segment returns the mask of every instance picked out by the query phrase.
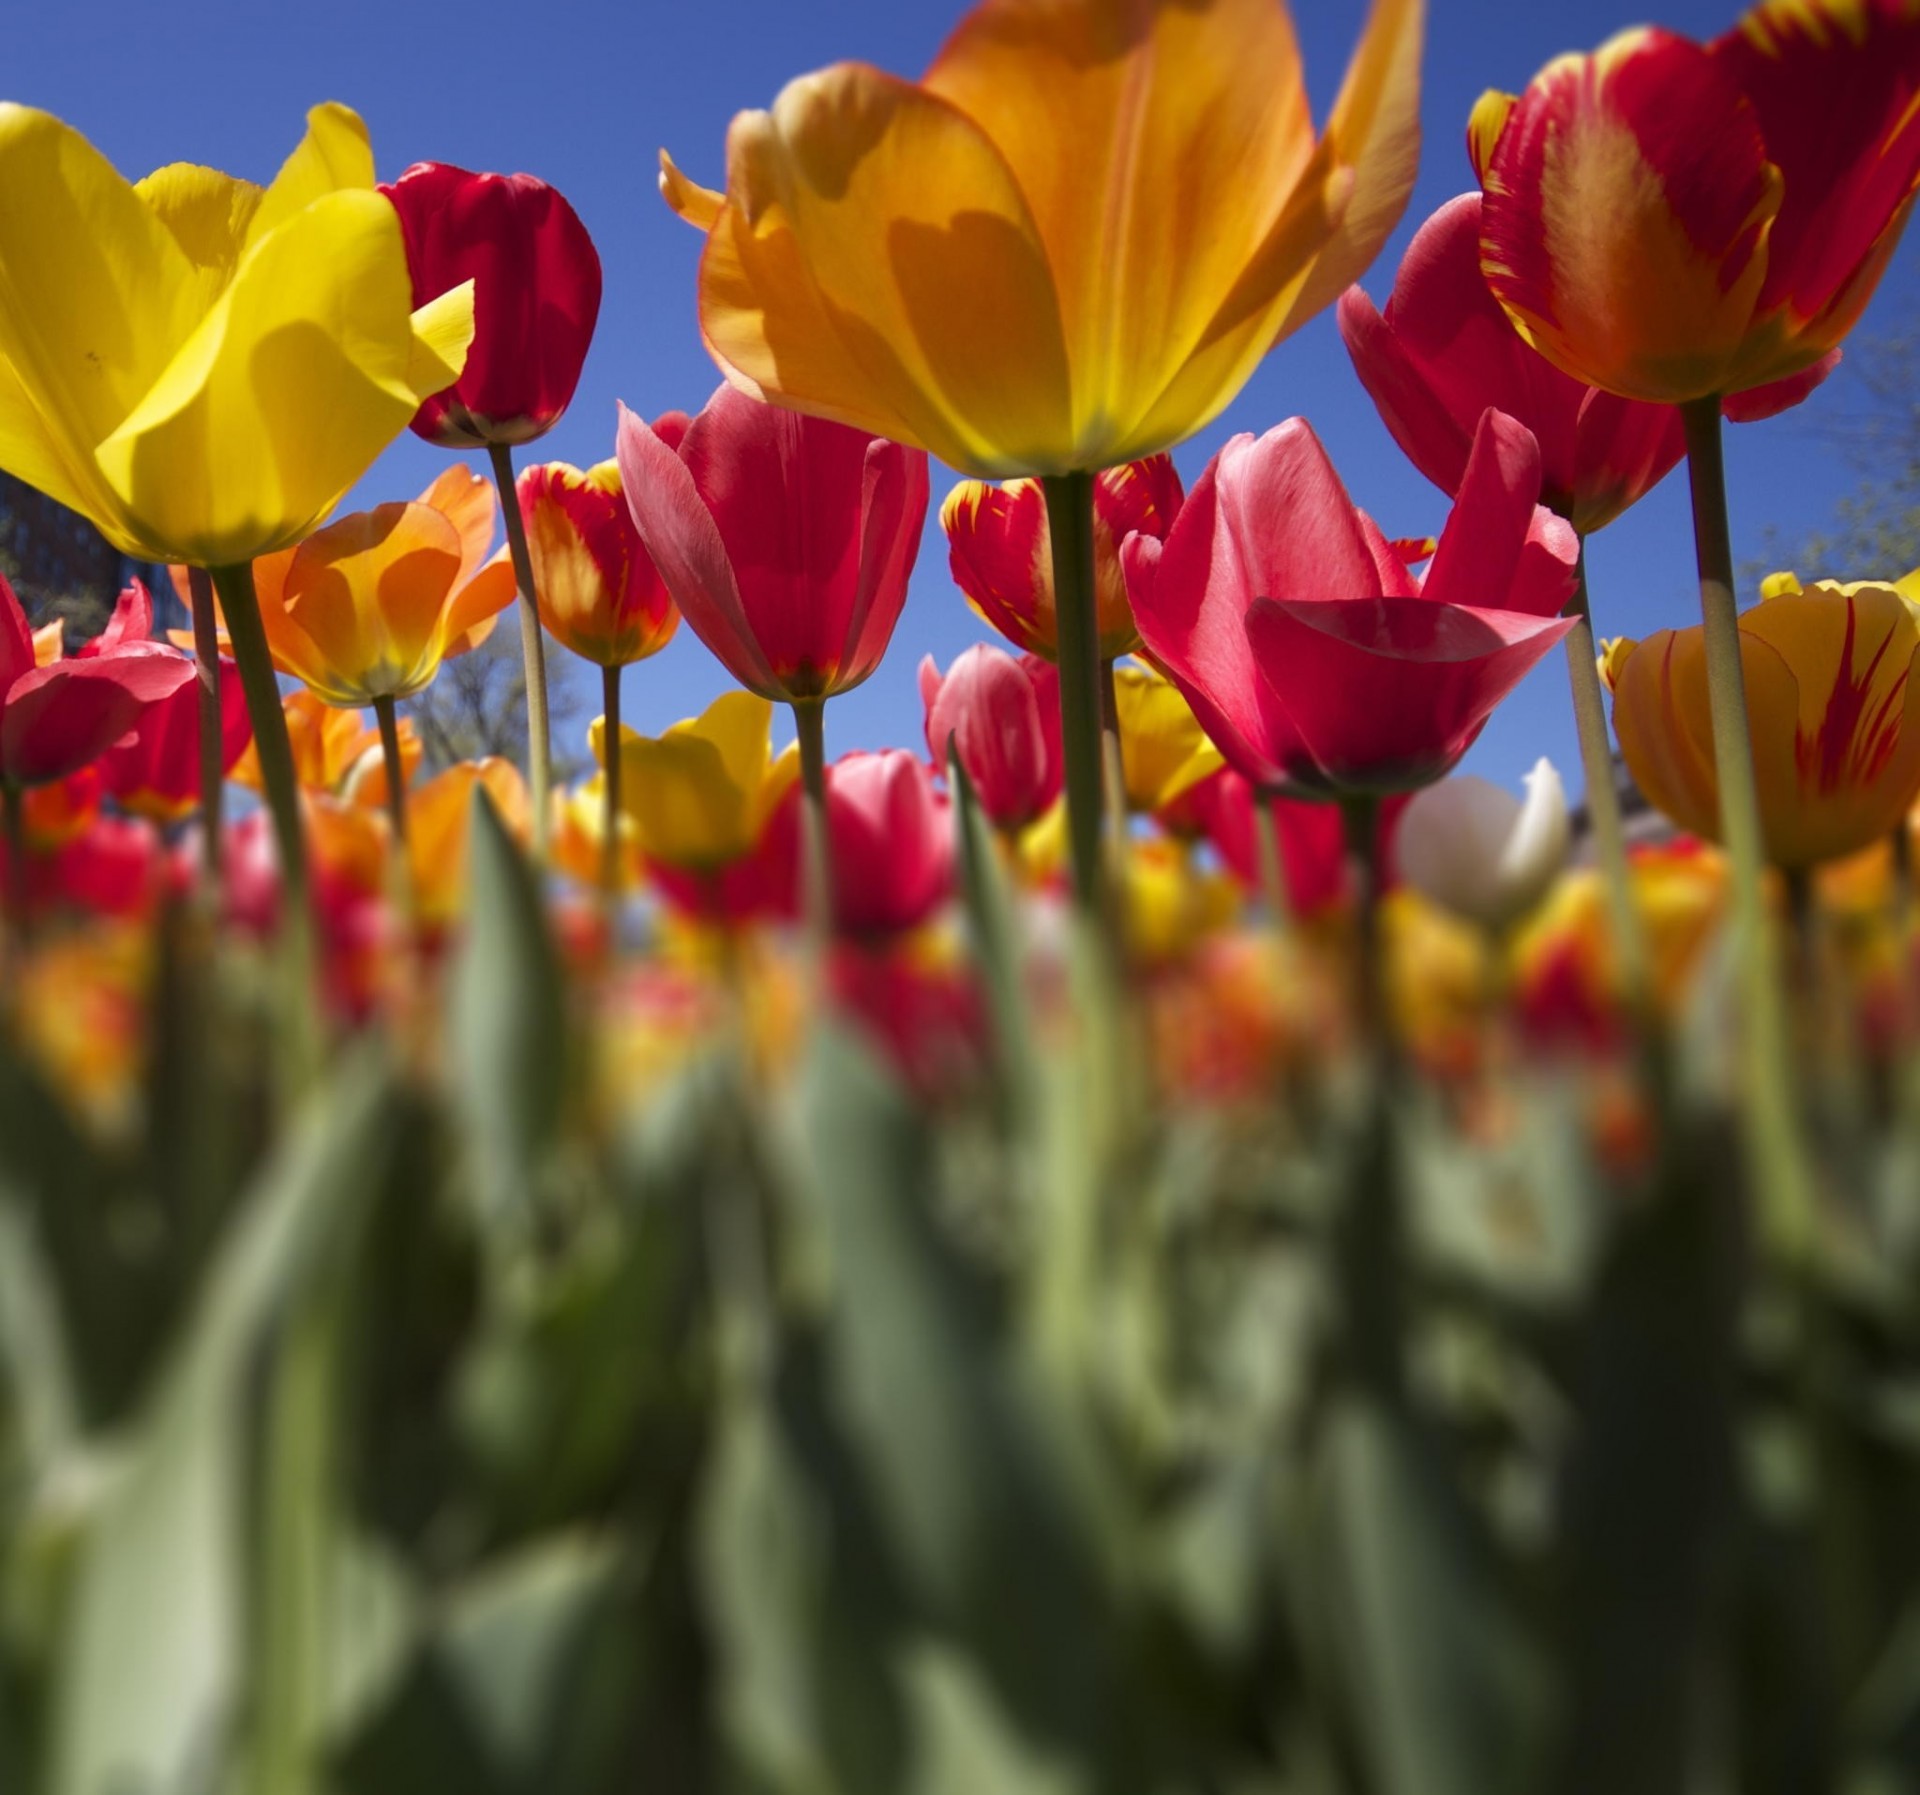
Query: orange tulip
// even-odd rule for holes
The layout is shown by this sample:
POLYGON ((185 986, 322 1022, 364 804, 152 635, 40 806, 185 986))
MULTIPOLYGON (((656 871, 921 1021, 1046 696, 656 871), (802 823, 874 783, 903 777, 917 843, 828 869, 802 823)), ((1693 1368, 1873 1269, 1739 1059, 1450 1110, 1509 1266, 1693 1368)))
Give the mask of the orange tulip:
MULTIPOLYGON (((1770 581, 1771 595, 1738 619, 1765 852, 1774 865, 1795 870, 1855 852, 1892 831, 1920 794, 1920 683, 1914 676, 1920 632, 1904 600, 1892 587, 1872 584, 1784 589, 1770 581)), ((1628 768, 1649 800, 1690 834, 1718 840, 1720 820, 1703 631, 1697 627, 1609 645, 1604 671, 1614 692, 1614 724, 1628 768)))
MULTIPOLYGON (((336 708, 303 688, 286 696, 283 707, 297 780, 303 790, 359 797, 363 781, 382 766, 377 729, 358 711, 336 708)), ((403 765, 410 780, 422 757, 422 744, 410 717, 397 720, 403 765)), ((263 788, 256 750, 249 744, 229 773, 233 781, 259 793, 263 788)))
POLYGON ((1565 55, 1546 66, 1520 97, 1489 92, 1474 110, 1469 142, 1484 189, 1480 259, 1491 288, 1523 336, 1564 372, 1623 398, 1675 403, 1744 391, 1828 365, 1874 291, 1906 220, 1920 175, 1920 15, 1906 0, 1762 0, 1732 30, 1705 46, 1656 28, 1627 30, 1590 55, 1565 55))
POLYGON ((1190 436, 1227 406, 1270 347, 1336 298, 1370 261, 1404 209, 1417 163, 1422 0, 1378 0, 1323 133, 1313 131, 1291 19, 1277 0, 981 0, 917 84, 851 62, 791 81, 768 111, 739 114, 728 132, 726 193, 699 188, 663 156, 662 191, 676 211, 708 232, 698 299, 706 342, 734 384, 758 396, 930 451, 961 471, 988 478, 1099 469, 1144 457, 1190 436))
MULTIPOLYGON (((417 501, 388 504, 340 518, 291 549, 261 558, 252 565, 261 616, 275 668, 300 681, 324 702, 344 708, 360 708, 380 698, 403 699, 430 684, 442 661, 480 645, 517 590, 505 552, 488 560, 497 511, 492 486, 461 466, 440 475, 417 501)), ((176 590, 190 603, 185 571, 174 569, 176 590)))

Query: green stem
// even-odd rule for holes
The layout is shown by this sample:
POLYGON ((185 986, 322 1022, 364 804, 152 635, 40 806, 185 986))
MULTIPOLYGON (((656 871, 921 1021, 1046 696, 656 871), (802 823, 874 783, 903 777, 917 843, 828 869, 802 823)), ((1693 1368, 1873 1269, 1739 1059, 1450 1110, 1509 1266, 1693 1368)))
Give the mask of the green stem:
POLYGON ((619 824, 622 803, 621 704, 621 667, 616 664, 602 668, 604 733, 602 886, 609 925, 616 915, 620 898, 622 861, 619 824))
POLYGON ((1735 597, 1718 399, 1710 396, 1680 406, 1687 442, 1722 843, 1728 857, 1731 885, 1730 935, 1745 1008, 1740 1030, 1745 1076, 1741 1113, 1751 1174, 1759 1188, 1764 1227, 1774 1248, 1791 1261, 1806 1251, 1812 1216, 1807 1169, 1789 1053, 1784 999, 1770 939, 1763 889, 1763 841, 1735 597))
POLYGON ((1592 629, 1585 542, 1582 537, 1573 599, 1568 608, 1577 620, 1565 643, 1573 706, 1583 769, 1587 811, 1598 865, 1606 897, 1622 987, 1630 1014, 1642 1030, 1652 1025, 1653 1012, 1647 943, 1633 894, 1594 633, 1592 629))
POLYGON ((809 937, 816 947, 824 946, 831 934, 833 907, 833 872, 828 824, 823 700, 795 700, 791 704, 798 740, 804 803, 802 856, 803 914, 809 937))
POLYGON ((9 937, 8 963, 12 965, 18 949, 27 943, 30 933, 30 879, 24 789, 12 783, 0 781, 0 830, 3 834, 6 857, 5 909, 9 937))
POLYGON ((404 765, 399 736, 395 700, 391 695, 376 696, 372 702, 378 726, 387 785, 387 809, 396 851, 403 862, 409 850, 408 806, 404 765))
POLYGON ((1389 1058, 1390 1034, 1380 923, 1380 903, 1383 885, 1377 822, 1379 801, 1375 795, 1363 793, 1343 797, 1340 802, 1347 856, 1354 880, 1355 931, 1354 1004, 1363 1042, 1370 1057, 1382 1065, 1389 1058))
POLYGON ((1276 808, 1276 795, 1256 789, 1252 794, 1261 889, 1276 928, 1284 934, 1292 925, 1292 908, 1287 880, 1285 853, 1276 808))
POLYGON ((217 893, 221 882, 223 843, 225 752, 218 629, 212 581, 206 569, 196 567, 188 570, 198 685, 199 757, 203 872, 210 893, 217 893))
POLYGON ((271 653, 259 611, 251 562, 210 569, 242 684, 278 855, 282 902, 281 934, 290 1084, 303 1084, 317 1067, 320 1046, 316 1004, 316 934, 298 780, 271 653))
POLYGON ((1101 848, 1103 812, 1102 736, 1092 473, 1047 476, 1042 480, 1050 532, 1068 829, 1074 902, 1083 916, 1103 923, 1106 913, 1101 848))
POLYGON ((534 575, 508 445, 494 443, 488 451, 500 498, 507 538, 520 596, 520 617, 528 716, 530 794, 534 819, 534 852, 543 864, 547 853, 552 765, 550 720, 543 637, 534 575))

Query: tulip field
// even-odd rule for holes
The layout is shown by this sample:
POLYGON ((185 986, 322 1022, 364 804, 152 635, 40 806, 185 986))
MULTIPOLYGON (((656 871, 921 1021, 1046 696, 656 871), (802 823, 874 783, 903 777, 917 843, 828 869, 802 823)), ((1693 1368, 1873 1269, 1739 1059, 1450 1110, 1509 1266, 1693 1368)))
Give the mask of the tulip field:
POLYGON ((1724 442, 1806 402, 1869 310, 1920 188, 1920 0, 1763 0, 1705 42, 1650 25, 1561 58, 1456 122, 1475 180, 1386 257, 1420 163, 1423 0, 1370 0, 1347 68, 1305 72, 1284 0, 977 0, 920 79, 835 62, 660 162, 660 196, 704 244, 684 316, 716 366, 696 412, 622 405, 597 465, 537 459, 582 386, 603 295, 599 251, 546 181, 423 161, 381 184, 362 118, 328 102, 266 183, 177 161, 135 181, 51 112, 0 103, 0 468, 146 572, 87 626, 0 588, 0 1795, 1895 1795, 1920 1788, 1920 570, 1780 566, 1741 604, 1724 442), (1309 417, 1276 417, 1175 468, 1278 342, 1325 314, 1351 360, 1350 396, 1434 489, 1421 519, 1370 517, 1309 417), (1696 554, 1665 628, 1622 638, 1586 545, 1669 476, 1688 496, 1696 554), (526 716, 507 753, 449 753, 417 709, 467 656, 506 652, 526 716), (1571 721, 1578 762, 1461 771, 1491 717, 1537 667, 1571 721), (886 749, 848 750, 837 701, 892 658, 916 673, 922 727, 886 749), (727 676, 723 696, 662 714, 622 684, 681 631, 727 676), (935 657, 901 619, 926 536, 978 639, 935 657), (427 488, 354 509, 407 429, 443 453, 427 488), (589 692, 591 764, 571 763, 553 700, 589 692))

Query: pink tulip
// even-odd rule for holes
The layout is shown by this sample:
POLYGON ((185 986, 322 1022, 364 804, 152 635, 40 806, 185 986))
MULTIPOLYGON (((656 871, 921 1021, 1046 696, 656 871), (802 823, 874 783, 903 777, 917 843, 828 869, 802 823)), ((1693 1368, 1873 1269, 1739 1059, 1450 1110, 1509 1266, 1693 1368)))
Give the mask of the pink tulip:
POLYGON ((816 702, 858 685, 878 666, 903 606, 929 500, 927 455, 845 426, 767 405, 723 385, 693 421, 677 451, 633 412, 620 407, 617 452, 622 485, 640 538, 686 622, 742 686, 766 698, 793 703, 816 702))
POLYGON ((1328 796, 1410 790, 1443 775, 1471 745, 1494 708, 1574 621, 1557 616, 1573 589, 1579 542, 1571 526, 1537 504, 1541 481, 1539 448, 1526 428, 1491 410, 1480 420, 1459 495, 1424 580, 1416 577, 1369 517, 1355 507, 1305 420, 1292 419, 1259 438, 1236 436, 1210 463, 1164 544, 1135 535, 1124 551, 1131 600, 1147 649, 1172 677, 1227 760, 1259 788, 1328 796))
POLYGON ((928 767, 904 749, 847 754, 828 767, 827 822, 834 873, 835 927, 848 934, 880 937, 918 927, 946 900, 952 890, 954 848, 948 801, 935 791, 928 767))
MULTIPOLYGON (((1476 190, 1447 202, 1422 225, 1407 249, 1383 315, 1359 287, 1350 288, 1338 304, 1338 323, 1355 369, 1400 448, 1425 476, 1450 495, 1458 493, 1481 414, 1490 406, 1525 424, 1540 442, 1543 503, 1586 534, 1613 520, 1661 480, 1679 462, 1685 446, 1677 409, 1613 396, 1561 372, 1522 339, 1487 286, 1480 259, 1482 197, 1476 190)), ((1805 398, 1839 360, 1837 352, 1803 373, 1725 401, 1726 416, 1738 422, 1770 416, 1805 398)))
POLYGON ((54 782, 93 762, 139 723, 145 710, 194 680, 193 661, 163 645, 132 638, 143 606, 150 620, 144 587, 128 590, 102 638, 73 657, 36 666, 35 641, 20 603, 4 578, 0 578, 0 782, 18 788, 54 782))
POLYGON ((930 655, 920 663, 919 684, 926 715, 926 739, 937 771, 945 769, 949 740, 973 786, 983 812, 1000 829, 1017 830, 1032 822, 1060 796, 1063 778, 1057 668, 1034 655, 1018 657, 984 643, 963 651, 943 678, 930 655))

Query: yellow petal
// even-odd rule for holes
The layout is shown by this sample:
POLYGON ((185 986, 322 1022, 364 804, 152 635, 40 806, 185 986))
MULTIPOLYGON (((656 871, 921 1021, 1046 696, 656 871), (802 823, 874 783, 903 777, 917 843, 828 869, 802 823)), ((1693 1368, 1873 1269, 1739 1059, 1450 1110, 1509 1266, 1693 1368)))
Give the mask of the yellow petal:
POLYGON ((418 398, 407 377, 415 339, 410 324, 411 285, 397 215, 376 193, 346 191, 320 198, 252 246, 231 285, 131 414, 99 447, 98 463, 152 557, 212 566, 249 559, 295 542, 310 530, 412 417, 418 398))
POLYGON ((246 241, 249 247, 314 202, 340 190, 371 190, 375 184, 374 162, 365 124, 354 111, 334 101, 311 108, 307 116, 307 131, 265 193, 251 222, 246 241))
POLYGON ((417 401, 426 399, 455 383, 460 378, 474 333, 474 283, 468 279, 415 310, 411 316, 412 343, 405 381, 417 401))
POLYGON ((725 203, 725 194, 692 182, 675 164, 664 147, 659 154, 660 167, 659 184, 662 196, 677 215, 703 231, 711 230, 725 203))
POLYGON ((1759 593, 1763 600, 1800 593, 1802 588, 1797 576, 1789 571, 1779 571, 1763 577, 1759 593))
POLYGON ((1122 666, 1114 669, 1114 692, 1128 805, 1137 812, 1155 812, 1225 763, 1221 755, 1205 735, 1183 695, 1163 676, 1142 667, 1122 666))
POLYGON ((1472 109, 1467 131, 1469 157, 1477 178, 1484 184, 1494 150, 1517 101, 1516 94, 1488 88, 1480 97, 1472 109))
POLYGON ((988 0, 970 11, 929 72, 925 84, 975 120, 1003 153, 1032 210, 1057 285, 1073 378, 1074 438, 1101 465, 1096 446, 1127 438, 1191 351, 1286 207, 1316 145, 1292 23, 1279 0, 1148 0, 1128 8, 1070 0, 988 0))
POLYGON ((0 106, 0 269, 0 354, 11 370, 0 399, 9 416, 0 429, 0 454, 20 457, 4 464, 26 479, 55 474, 46 490, 83 510, 124 550, 140 549, 110 484, 89 467, 93 449, 117 427, 159 377, 198 322, 200 288, 194 268, 166 224, 85 138, 48 114, 9 103, 0 106))
POLYGON ((846 64, 789 83, 770 112, 742 113, 730 128, 728 200, 710 234, 701 270, 701 320, 709 346, 738 385, 792 407, 924 447, 963 471, 994 475, 1065 467, 1072 434, 1068 368, 1051 274, 1030 212, 1002 156, 979 128, 947 102, 870 67, 846 64))
POLYGON ((167 228, 198 273, 202 307, 210 306, 238 266, 250 225, 260 206, 263 191, 255 184, 197 164, 178 163, 156 170, 136 184, 135 191, 167 228))

